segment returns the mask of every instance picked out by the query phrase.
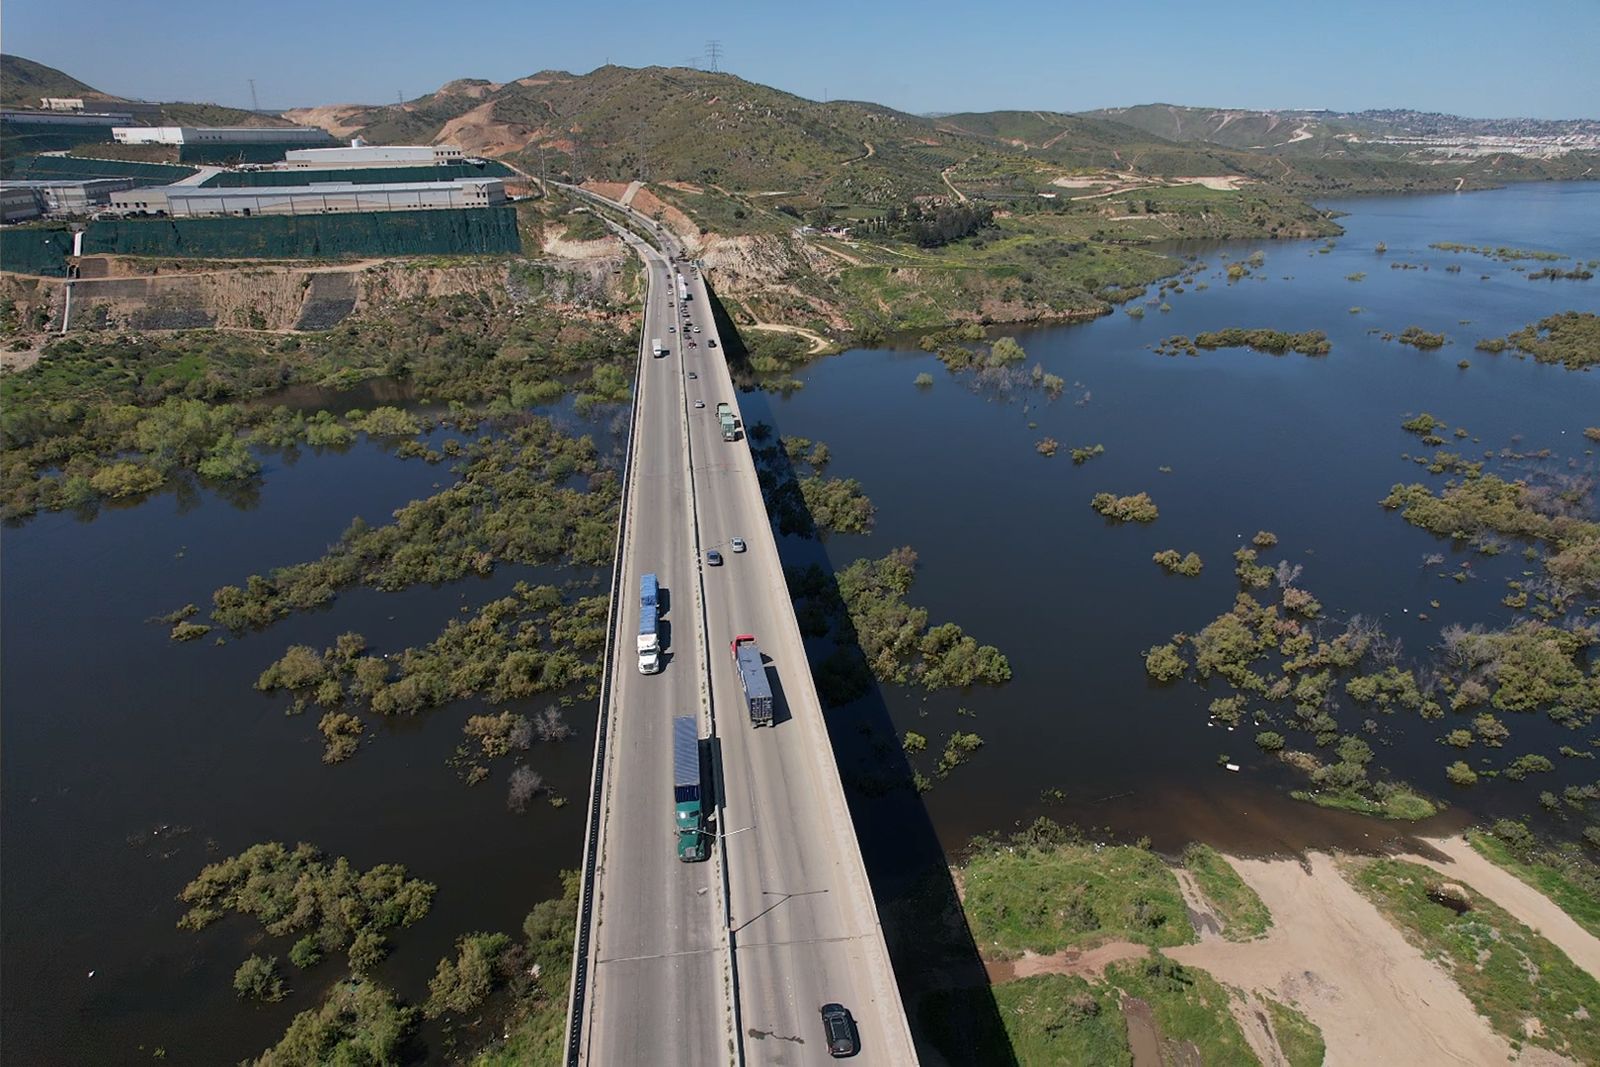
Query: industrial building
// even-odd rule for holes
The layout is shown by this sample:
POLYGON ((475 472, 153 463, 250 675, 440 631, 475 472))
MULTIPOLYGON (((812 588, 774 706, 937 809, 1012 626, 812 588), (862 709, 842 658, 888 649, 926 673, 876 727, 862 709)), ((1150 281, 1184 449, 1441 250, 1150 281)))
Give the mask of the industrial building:
POLYGON ((323 129, 311 127, 224 127, 118 126, 113 129, 114 141, 124 144, 149 144, 179 146, 205 145, 212 146, 266 144, 326 144, 331 138, 323 129))
POLYGON ((108 204, 114 194, 130 190, 138 183, 132 178, 70 179, 8 181, 0 182, 0 189, 3 193, 3 221, 12 222, 48 215, 77 215, 86 214, 108 204))
POLYGON ((460 147, 444 145, 428 146, 372 146, 357 141, 346 147, 289 150, 285 155, 285 165, 290 168, 334 169, 339 168, 442 165, 461 164, 464 160, 460 147))
POLYGON ((469 178, 446 182, 418 182, 375 184, 336 182, 280 187, 203 187, 191 185, 174 185, 136 189, 111 195, 111 208, 131 213, 165 213, 172 217, 287 215, 490 207, 507 203, 502 180, 491 178, 469 178))
POLYGON ((128 112, 37 111, 5 108, 0 110, 0 123, 21 125, 45 125, 61 127, 112 127, 133 121, 133 114, 128 112))
POLYGON ((31 189, 15 187, 7 183, 0 185, 0 222, 9 223, 25 221, 40 217, 43 212, 37 196, 31 189))

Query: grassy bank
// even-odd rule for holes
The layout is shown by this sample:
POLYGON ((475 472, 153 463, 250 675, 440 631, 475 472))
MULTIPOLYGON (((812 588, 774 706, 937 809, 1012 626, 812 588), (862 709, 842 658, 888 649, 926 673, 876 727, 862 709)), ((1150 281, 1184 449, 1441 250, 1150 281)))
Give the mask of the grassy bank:
POLYGON ((1279 1047, 1291 1067, 1320 1067, 1326 1055, 1326 1046, 1321 1030, 1302 1013, 1273 999, 1262 997, 1270 1016, 1279 1047))
POLYGON ((1272 916, 1257 894, 1246 884, 1223 856, 1209 846, 1197 842, 1184 851, 1183 865, 1191 873, 1223 922, 1223 934, 1228 940, 1243 941, 1263 934, 1272 926, 1272 916))
POLYGON ((1349 860, 1344 867, 1353 884, 1379 907, 1415 946, 1445 967, 1480 1013, 1517 1048, 1528 1043, 1556 1051, 1583 1063, 1600 1061, 1600 1020, 1593 1012, 1600 999, 1600 981, 1575 966, 1564 954, 1490 901, 1463 887, 1444 888, 1440 876, 1429 868, 1395 859, 1349 860))
POLYGON ((1467 839, 1475 850, 1546 895, 1577 923, 1596 937, 1600 937, 1600 866, 1584 854, 1580 846, 1571 843, 1555 844, 1540 841, 1519 823, 1502 820, 1486 831, 1474 830, 1467 833, 1467 839))
POLYGON ((1007 959, 1028 951, 1043 954, 1120 939, 1157 947, 1189 943, 1196 939, 1175 876, 1159 856, 1141 847, 1091 844, 1076 832, 1043 820, 1006 842, 981 846, 967 861, 964 871, 964 906, 976 943, 986 955, 1007 959))

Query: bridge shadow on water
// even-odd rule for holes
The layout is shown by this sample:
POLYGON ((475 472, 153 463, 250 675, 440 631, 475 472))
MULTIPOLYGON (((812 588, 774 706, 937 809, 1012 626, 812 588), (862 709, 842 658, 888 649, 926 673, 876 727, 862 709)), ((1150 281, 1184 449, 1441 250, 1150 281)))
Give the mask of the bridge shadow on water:
MULTIPOLYGON (((822 700, 827 727, 917 1051, 924 1064, 1017 1064, 981 958, 961 907, 949 863, 922 798, 879 684, 873 679, 857 635, 845 614, 841 613, 828 640, 806 634, 807 650, 822 700), (830 690, 837 701, 847 687, 849 701, 830 705, 830 690), (818 669, 829 656, 835 657, 828 670, 818 669)), ((773 431, 767 440, 750 439, 753 450, 775 445, 781 432, 766 393, 754 388, 746 346, 708 283, 707 294, 736 386, 746 429, 764 424, 773 431)), ((838 598, 837 576, 822 539, 779 536, 778 546, 786 575, 816 567, 807 577, 812 589, 820 588, 820 598, 838 598)), ((760 464, 780 482, 795 475, 781 447, 760 464)), ((793 493, 791 517, 809 529, 815 526, 798 493, 793 493)), ((764 493, 774 483, 763 476, 764 493)))

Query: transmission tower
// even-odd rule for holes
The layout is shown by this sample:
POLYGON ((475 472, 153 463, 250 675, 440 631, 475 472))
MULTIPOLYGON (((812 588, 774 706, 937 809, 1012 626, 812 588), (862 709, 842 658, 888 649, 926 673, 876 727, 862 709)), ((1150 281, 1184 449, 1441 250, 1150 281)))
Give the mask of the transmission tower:
POLYGON ((255 79, 252 78, 248 80, 251 94, 252 106, 252 111, 260 112, 260 110, 257 96, 256 83, 255 79))
POLYGON ((709 63, 710 70, 713 72, 719 71, 719 63, 722 52, 722 48, 720 40, 708 40, 706 47, 706 57, 709 63))

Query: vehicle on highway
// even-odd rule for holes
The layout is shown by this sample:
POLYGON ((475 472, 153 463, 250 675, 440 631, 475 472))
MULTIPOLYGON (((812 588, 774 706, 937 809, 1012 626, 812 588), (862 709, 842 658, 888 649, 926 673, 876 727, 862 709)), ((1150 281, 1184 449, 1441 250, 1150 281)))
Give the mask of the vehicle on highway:
POLYGON ((662 668, 659 634, 659 585, 655 573, 648 573, 641 577, 640 616, 637 646, 638 656, 638 668, 641 674, 653 674, 659 672, 662 668))
POLYGON ((697 372, 691 371, 686 375, 690 380, 697 379, 697 372))
POLYGON ((702 780, 701 742, 695 718, 683 716, 673 718, 674 802, 674 816, 677 835, 677 854, 680 862, 701 862, 709 856, 706 828, 705 792, 702 780))
POLYGON ((696 400, 694 403, 694 407, 697 409, 703 409, 705 406, 705 402, 702 400, 696 400))
POLYGON ((697 334, 702 332, 701 328, 698 324, 693 327, 693 332, 697 333, 697 334))
POLYGON ((753 635, 743 634, 735 637, 731 643, 731 649, 736 668, 740 675, 741 686, 752 726, 773 725, 773 697, 760 652, 753 635))
POLYGON ((714 338, 708 338, 707 343, 708 348, 717 348, 717 343, 714 338))
POLYGON ((859 1050, 859 1039, 854 1022, 848 1010, 838 1003, 830 1003, 822 1006, 820 1010, 824 1027, 828 1051, 833 1058, 853 1057, 859 1050))
POLYGON ((730 539, 730 548, 737 553, 743 553, 747 547, 746 542, 740 537, 734 537, 730 539))
POLYGON ((655 338, 653 341, 653 353, 657 358, 667 355, 667 350, 661 339, 655 338))
POLYGON ((669 326, 668 330, 669 334, 676 334, 677 330, 676 326, 669 326))
POLYGON ((706 561, 709 566, 720 566, 723 562, 723 558, 721 554, 718 550, 713 549, 706 551, 706 561))
POLYGON ((728 441, 736 441, 737 433, 737 424, 732 412, 731 405, 726 402, 720 402, 717 407, 717 416, 720 424, 723 440, 728 441))

